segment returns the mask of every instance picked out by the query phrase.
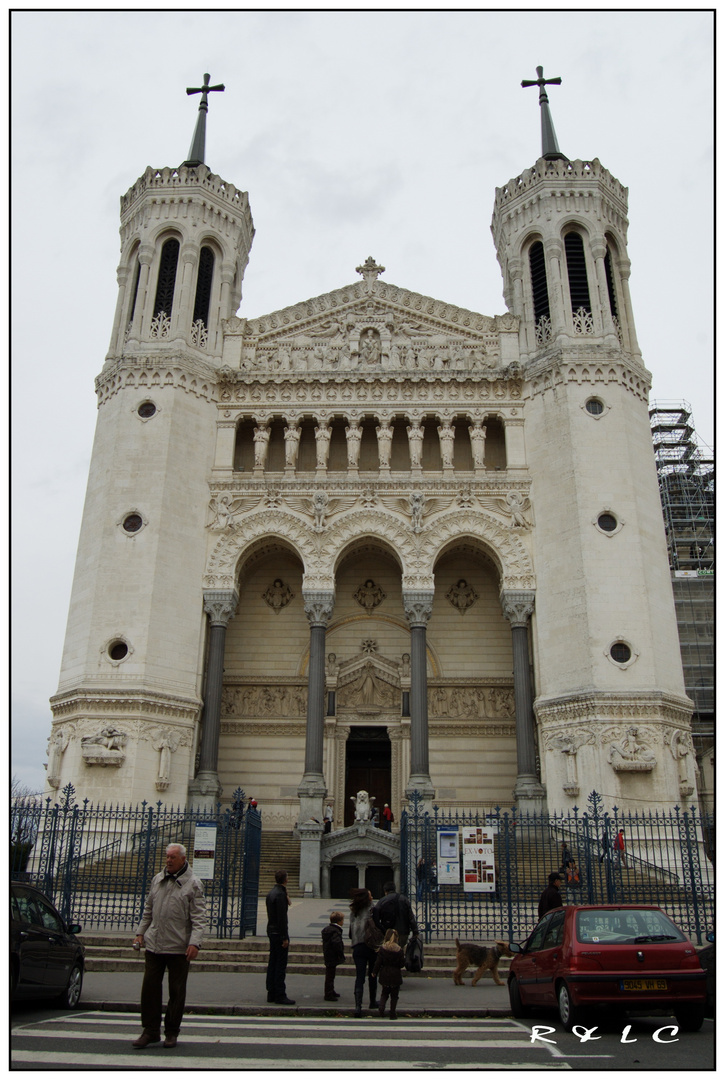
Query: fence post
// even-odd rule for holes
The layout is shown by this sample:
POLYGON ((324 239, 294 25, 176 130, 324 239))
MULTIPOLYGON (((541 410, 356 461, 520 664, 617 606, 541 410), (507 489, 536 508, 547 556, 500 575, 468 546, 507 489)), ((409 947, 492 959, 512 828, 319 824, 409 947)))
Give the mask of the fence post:
POLYGON ((514 929, 513 924, 513 908, 512 885, 511 866, 510 845, 509 822, 509 815, 505 812, 503 816, 504 840, 504 849, 506 872, 506 896, 508 920, 508 940, 513 940, 514 929))
MULTIPOLYGON (((679 816, 679 806, 674 806, 677 815, 682 867, 683 867, 683 882, 689 878, 690 890, 692 897, 693 912, 695 921, 695 929, 698 945, 702 944, 702 928, 700 922, 700 907, 698 895, 702 883, 698 857, 693 852, 690 818, 686 810, 679 816)), ((695 849, 698 844, 695 835, 695 849)))
MULTIPOLYGON (((142 860, 141 887, 140 891, 138 919, 139 923, 142 917, 147 893, 148 883, 148 876, 153 819, 153 808, 150 804, 148 807, 148 823, 146 829, 145 843, 143 847, 142 860)), ((146 801, 142 801, 142 827, 146 814, 146 801)))

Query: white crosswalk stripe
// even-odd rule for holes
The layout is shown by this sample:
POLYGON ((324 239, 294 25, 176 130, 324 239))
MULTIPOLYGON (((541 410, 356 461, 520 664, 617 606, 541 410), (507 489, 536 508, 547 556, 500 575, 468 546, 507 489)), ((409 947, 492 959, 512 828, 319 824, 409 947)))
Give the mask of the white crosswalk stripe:
POLYGON ((570 1068, 554 1045, 530 1043, 528 1028, 509 1019, 471 1021, 410 1019, 393 1022, 377 1018, 354 1018, 185 1016, 178 1047, 168 1052, 159 1043, 139 1052, 129 1045, 141 1033, 137 1015, 125 1013, 83 1012, 26 1024, 12 1030, 11 1059, 14 1068, 95 1068, 288 1070, 293 1069, 344 1070, 351 1068, 368 1070, 493 1068, 508 1069, 570 1068))

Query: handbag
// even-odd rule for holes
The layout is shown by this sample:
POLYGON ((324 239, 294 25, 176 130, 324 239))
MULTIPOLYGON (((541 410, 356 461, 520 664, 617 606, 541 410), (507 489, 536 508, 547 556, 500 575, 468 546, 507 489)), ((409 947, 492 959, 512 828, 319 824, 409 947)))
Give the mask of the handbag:
POLYGON ((406 947, 405 958, 405 967, 408 972, 417 973, 421 971, 423 967, 423 946, 419 937, 411 937, 406 947))
POLYGON ((384 939, 384 933, 376 925, 373 919, 372 915, 369 915, 365 923, 364 930, 364 942, 367 947, 377 952, 382 944, 384 939))

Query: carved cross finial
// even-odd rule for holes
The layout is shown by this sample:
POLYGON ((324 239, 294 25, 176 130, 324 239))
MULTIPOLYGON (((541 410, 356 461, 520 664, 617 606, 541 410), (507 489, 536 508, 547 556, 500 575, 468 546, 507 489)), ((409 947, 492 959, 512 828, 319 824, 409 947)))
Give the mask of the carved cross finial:
POLYGON ((356 272, 362 275, 366 285, 370 289, 381 273, 385 272, 385 267, 377 265, 373 257, 369 255, 364 264, 356 268, 356 272))
POLYGON ((541 110, 542 156, 550 161, 556 159, 567 160, 559 149, 549 108, 548 97, 545 90, 545 85, 560 85, 562 80, 558 77, 551 79, 545 79, 543 75, 543 66, 537 66, 536 70, 538 76, 537 80, 522 80, 521 87, 540 86, 539 103, 541 110))
POLYGON ((201 93, 202 95, 199 110, 208 110, 207 93, 215 91, 224 91, 226 87, 222 84, 218 84, 214 86, 209 86, 210 75, 206 72, 203 77, 204 81, 203 86, 199 88, 186 88, 187 95, 201 93))

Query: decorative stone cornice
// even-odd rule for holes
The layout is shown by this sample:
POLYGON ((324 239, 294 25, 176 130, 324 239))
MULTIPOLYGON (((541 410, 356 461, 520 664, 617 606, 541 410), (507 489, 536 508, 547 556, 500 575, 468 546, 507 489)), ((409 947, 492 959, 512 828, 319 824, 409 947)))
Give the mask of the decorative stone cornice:
POLYGON ((566 695, 557 698, 537 699, 534 703, 534 711, 540 725, 547 725, 601 721, 614 722, 637 721, 654 721, 667 723, 689 730, 693 707, 689 699, 642 691, 625 694, 610 692, 594 692, 566 695))
POLYGON ((520 591, 502 591, 500 596, 503 614, 510 621, 512 628, 528 626, 529 620, 534 611, 535 595, 534 591, 522 590, 520 591))
POLYGON ((493 722, 487 719, 482 719, 465 723, 458 721, 434 720, 429 719, 429 737, 442 738, 488 738, 499 737, 515 739, 516 732, 514 723, 508 724, 493 722))
POLYGON ((186 699, 154 692, 113 690, 79 689, 55 695, 49 700, 55 720, 80 717, 90 714, 94 716, 117 716, 145 718, 152 717, 178 721, 188 725, 197 720, 202 704, 200 699, 186 699))
POLYGON ((647 402, 651 384, 651 375, 648 370, 633 361, 632 357, 618 348, 611 346, 582 344, 576 348, 564 349, 554 345, 526 367, 527 385, 527 396, 534 397, 562 385, 571 384, 600 387, 610 384, 622 386, 640 400, 647 402))
POLYGON ((304 611, 311 627, 326 627, 331 619, 334 606, 334 591, 307 591, 303 589, 304 611))
POLYGON ((203 594, 204 611, 210 618, 210 625, 226 627, 236 612, 239 600, 239 596, 235 590, 205 590, 203 594))
POLYGON ((95 381, 96 394, 99 407, 121 390, 128 389, 150 393, 163 388, 179 389, 210 402, 215 400, 217 392, 217 373, 215 368, 190 353, 181 356, 174 346, 174 353, 153 355, 111 357, 107 360, 102 371, 95 381))
POLYGON ((281 737, 285 739, 296 737, 304 738, 306 734, 306 724, 291 722, 283 718, 277 719, 266 719, 222 720, 220 724, 220 734, 229 736, 250 735, 265 737, 281 737))
POLYGON ((432 613, 434 595, 433 591, 418 591, 414 592, 404 590, 402 594, 403 607, 405 616, 411 628, 418 627, 426 627, 432 613))

